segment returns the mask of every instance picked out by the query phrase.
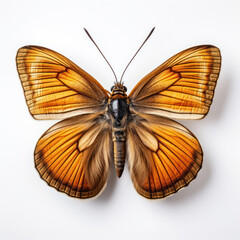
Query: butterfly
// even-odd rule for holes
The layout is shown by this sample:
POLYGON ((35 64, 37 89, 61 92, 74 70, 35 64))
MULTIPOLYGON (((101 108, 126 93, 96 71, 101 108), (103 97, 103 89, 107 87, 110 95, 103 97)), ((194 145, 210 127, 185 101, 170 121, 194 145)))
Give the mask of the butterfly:
MULTIPOLYGON (((122 81, 116 80, 110 92, 104 89, 97 80, 64 56, 47 48, 36 46, 26 46, 19 49, 16 56, 17 68, 24 92, 29 111, 34 118, 40 120, 58 119, 62 120, 47 130, 38 141, 34 152, 35 166, 41 177, 52 187, 71 196, 84 199, 94 197, 100 194, 106 185, 109 172, 110 163, 114 161, 117 176, 121 177, 126 160, 127 160, 134 187, 139 194, 149 199, 163 198, 176 192, 190 183, 196 176, 202 165, 203 154, 199 141, 186 127, 171 119, 201 119, 208 113, 212 100, 221 65, 221 56, 220 51, 217 47, 210 45, 202 45, 190 48, 175 55, 151 72, 138 82, 129 95, 126 94, 127 90, 122 81)), ((85 30, 96 46, 89 33, 85 30)))

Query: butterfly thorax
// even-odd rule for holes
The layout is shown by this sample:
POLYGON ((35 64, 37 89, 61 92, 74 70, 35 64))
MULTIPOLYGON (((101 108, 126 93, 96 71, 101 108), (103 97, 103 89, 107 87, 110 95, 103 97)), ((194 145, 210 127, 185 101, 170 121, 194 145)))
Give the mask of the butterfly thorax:
POLYGON ((129 112, 128 107, 128 98, 126 94, 126 87, 125 87, 121 85, 115 85, 112 89, 112 93, 109 99, 109 113, 111 118, 112 124, 112 137, 114 149, 114 162, 118 177, 121 177, 124 167, 126 155, 126 147, 125 149, 126 141, 126 131, 128 115, 129 112))

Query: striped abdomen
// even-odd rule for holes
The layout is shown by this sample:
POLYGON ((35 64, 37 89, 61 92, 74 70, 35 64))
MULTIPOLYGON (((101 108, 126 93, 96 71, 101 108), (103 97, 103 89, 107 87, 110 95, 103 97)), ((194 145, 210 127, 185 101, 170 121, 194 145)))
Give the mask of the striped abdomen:
POLYGON ((113 129, 113 135, 114 159, 115 167, 117 174, 118 177, 120 178, 124 169, 126 154, 126 136, 125 131, 120 131, 117 129, 113 129))

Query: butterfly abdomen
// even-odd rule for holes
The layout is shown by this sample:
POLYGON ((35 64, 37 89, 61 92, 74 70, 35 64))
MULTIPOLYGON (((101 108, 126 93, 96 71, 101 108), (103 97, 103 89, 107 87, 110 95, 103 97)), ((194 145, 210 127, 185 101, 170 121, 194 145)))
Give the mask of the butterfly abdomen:
POLYGON ((120 178, 124 169, 126 155, 126 151, 125 147, 126 143, 126 135, 125 137, 126 131, 117 131, 113 129, 113 135, 114 159, 115 168, 117 173, 117 176, 120 178))
POLYGON ((128 107, 127 98, 125 92, 120 90, 121 89, 113 89, 115 90, 111 96, 109 106, 109 112, 111 116, 112 122, 112 138, 113 142, 114 158, 115 167, 117 174, 118 177, 121 177, 122 173, 124 169, 126 154, 126 132, 128 111, 128 107))

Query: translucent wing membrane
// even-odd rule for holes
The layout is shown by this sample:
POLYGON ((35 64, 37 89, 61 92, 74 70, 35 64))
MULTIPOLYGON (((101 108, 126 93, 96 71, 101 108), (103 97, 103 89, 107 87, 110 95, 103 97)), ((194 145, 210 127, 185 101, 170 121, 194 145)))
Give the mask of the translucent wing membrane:
POLYGON ((62 121, 58 123, 45 132, 43 136, 39 140, 36 146, 35 153, 35 165, 41 177, 52 187, 73 197, 84 198, 88 198, 96 196, 102 190, 106 183, 109 169, 109 162, 112 158, 112 142, 110 136, 109 124, 98 114, 91 114, 89 115, 76 116, 62 121))
POLYGON ((35 46, 26 46, 18 50, 16 59, 18 72, 21 80, 25 95, 26 101, 30 111, 34 118, 39 119, 60 119, 77 115, 77 114, 90 113, 100 111, 106 104, 105 102, 108 97, 106 90, 91 76, 75 64, 65 57, 49 49, 35 46))
POLYGON ((187 119, 199 119, 204 117, 208 113, 210 105, 211 105, 217 80, 219 75, 221 63, 221 57, 219 49, 210 45, 204 45, 190 48, 175 55, 150 73, 139 82, 131 92, 129 96, 131 103, 130 109, 134 109, 136 112, 143 113, 149 113, 172 118, 187 119))
POLYGON ((128 133, 127 145, 129 168, 134 185, 139 194, 150 199, 162 198, 176 192, 183 187, 189 184, 196 176, 201 167, 203 154, 199 143, 195 136, 187 129, 178 123, 169 119, 152 115, 133 115, 133 121, 129 124, 128 133))

